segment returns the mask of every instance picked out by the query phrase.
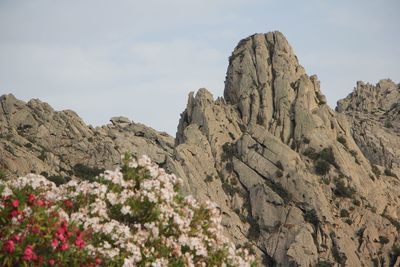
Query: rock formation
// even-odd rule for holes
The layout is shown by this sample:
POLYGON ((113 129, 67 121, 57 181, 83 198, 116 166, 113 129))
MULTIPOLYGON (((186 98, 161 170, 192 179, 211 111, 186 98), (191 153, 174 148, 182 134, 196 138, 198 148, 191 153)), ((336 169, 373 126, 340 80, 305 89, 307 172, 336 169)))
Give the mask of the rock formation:
POLYGON ((399 140, 400 132, 400 86, 389 80, 382 80, 375 86, 368 84, 359 81, 354 91, 346 98, 338 102, 337 111, 346 114, 351 124, 353 138, 364 154, 368 158, 371 163, 383 166, 388 170, 394 169, 398 173, 400 170, 400 144, 399 140))
POLYGON ((162 165, 173 152, 174 139, 165 133, 160 133, 146 126, 131 122, 127 119, 122 117, 112 118, 110 124, 100 127, 87 126, 75 112, 68 110, 58 112, 53 110, 48 104, 36 99, 31 100, 27 103, 16 99, 13 95, 2 95, 0 99, 0 133, 1 137, 0 148, 0 166, 7 170, 7 175, 22 175, 32 171, 38 173, 45 172, 51 175, 70 175, 73 168, 76 164, 83 164, 94 167, 110 168, 119 163, 121 154, 130 151, 136 154, 147 154, 158 163, 162 165))
POLYGON ((226 233, 238 244, 253 247, 265 266, 398 266, 400 260, 399 221, 400 212, 399 179, 400 139, 399 135, 400 87, 387 79, 374 86, 358 83, 355 91, 338 103, 337 112, 330 109, 322 92, 317 77, 307 75, 284 36, 277 31, 264 34, 255 34, 241 41, 230 56, 223 97, 215 99, 205 88, 190 94, 186 109, 181 115, 175 140, 171 137, 123 117, 111 118, 111 124, 95 128, 88 126, 72 111, 57 112, 45 103, 35 100, 25 103, 9 95, 1 96, 0 123, 0 166, 11 176, 33 171, 57 175, 77 175, 74 166, 80 163, 93 167, 110 167, 119 162, 121 153, 132 152, 136 155, 147 154, 169 171, 180 175, 185 181, 183 191, 194 195, 201 200, 210 199, 218 204, 221 210, 226 233))

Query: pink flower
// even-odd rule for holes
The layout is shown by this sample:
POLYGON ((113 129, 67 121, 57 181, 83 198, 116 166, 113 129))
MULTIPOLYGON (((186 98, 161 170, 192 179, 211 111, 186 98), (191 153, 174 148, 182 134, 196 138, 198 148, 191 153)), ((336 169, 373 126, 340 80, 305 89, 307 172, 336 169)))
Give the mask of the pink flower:
POLYGON ((14 199, 11 203, 12 207, 17 208, 19 205, 19 201, 17 198, 15 201, 14 199))
POLYGON ((17 235, 19 234, 16 235, 12 238, 17 242, 21 241, 22 239, 21 235, 17 235))
POLYGON ((61 247, 61 251, 64 251, 68 249, 69 247, 68 243, 63 243, 61 247))
POLYGON ((36 201, 36 204, 39 206, 44 206, 45 204, 45 202, 44 201, 39 199, 39 200, 36 201))
POLYGON ((69 231, 65 231, 67 232, 65 233, 67 237, 71 237, 73 234, 73 233, 69 231))
POLYGON ((12 210, 10 214, 11 214, 11 218, 12 216, 13 218, 18 216, 20 213, 20 211, 16 210, 12 210))
POLYGON ((72 208, 73 206, 73 202, 70 200, 68 199, 64 201, 64 205, 68 208, 72 208))
POLYGON ((101 260, 100 258, 96 258, 95 261, 96 265, 100 265, 102 261, 101 260))
POLYGON ((78 237, 75 241, 75 245, 80 248, 82 248, 80 249, 84 248, 85 244, 85 241, 83 239, 79 238, 78 237))
POLYGON ((56 236, 60 241, 64 242, 66 239, 65 234, 64 236, 65 232, 65 229, 60 227, 60 228, 57 229, 56 236))
POLYGON ((60 234, 64 234, 65 232, 65 228, 64 227, 60 227, 57 229, 57 233, 60 234))
POLYGON ((15 245, 14 242, 15 241, 9 240, 5 242, 3 248, 5 251, 9 253, 13 253, 15 249, 15 245))
POLYGON ((51 245, 53 249, 56 249, 58 246, 58 241, 55 239, 54 238, 51 242, 51 245))
POLYGON ((48 262, 50 266, 54 266, 55 262, 55 260, 54 259, 50 259, 48 262))
POLYGON ((66 239, 67 238, 63 235, 65 234, 60 233, 56 233, 56 237, 61 241, 64 242, 66 239))
POLYGON ((34 196, 31 192, 28 196, 28 203, 33 204, 36 198, 35 195, 34 196))
POLYGON ((34 234, 38 234, 40 231, 40 227, 36 225, 37 226, 33 226, 31 230, 34 234))
POLYGON ((62 221, 61 225, 62 229, 63 227, 65 231, 66 230, 68 226, 68 223, 66 221, 62 221))
POLYGON ((28 261, 32 260, 34 255, 32 246, 31 245, 27 245, 25 249, 24 254, 22 258, 23 260, 28 261))

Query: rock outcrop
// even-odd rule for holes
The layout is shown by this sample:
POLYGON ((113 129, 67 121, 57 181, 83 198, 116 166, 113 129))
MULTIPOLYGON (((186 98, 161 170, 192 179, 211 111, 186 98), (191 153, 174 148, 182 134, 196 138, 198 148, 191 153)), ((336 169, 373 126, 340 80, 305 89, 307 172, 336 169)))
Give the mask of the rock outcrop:
POLYGON ((381 80, 378 84, 374 85, 358 82, 354 91, 346 98, 338 101, 337 111, 346 114, 351 124, 352 132, 352 136, 364 154, 370 161, 371 163, 383 166, 388 170, 395 170, 400 173, 400 144, 399 140, 400 132, 400 86, 389 80, 381 80))
POLYGON ((226 229, 238 243, 250 240, 264 257, 264 264, 271 266, 311 266, 330 262, 350 266, 373 266, 374 262, 387 265, 390 261, 389 252, 397 239, 397 229, 390 222, 397 218, 398 207, 393 207, 393 201, 399 197, 389 187, 395 180, 387 176, 377 177, 369 161, 354 141, 347 117, 336 113, 328 107, 316 76, 308 76, 301 66, 284 36, 278 32, 257 34, 241 41, 230 57, 225 85, 224 98, 214 101, 210 93, 204 89, 199 90, 195 97, 191 94, 185 111, 178 126, 176 155, 186 169, 188 185, 200 197, 207 196, 219 204, 226 218, 226 229), (390 238, 387 244, 380 244, 379 235, 390 238), (204 177, 214 177, 216 172, 219 178, 203 181, 204 177), (374 237, 363 235, 359 232, 379 234, 374 237), (396 211, 389 216, 388 210, 396 211))
POLYGON ((183 191, 194 195, 202 201, 210 199, 220 206, 226 233, 239 245, 254 247, 264 266, 395 266, 399 260, 400 199, 399 166, 399 86, 389 81, 381 81, 376 87, 359 83, 356 90, 339 104, 336 112, 330 109, 320 89, 320 83, 315 75, 309 76, 301 65, 285 37, 279 32, 256 34, 241 41, 230 56, 223 97, 215 98, 204 88, 195 93, 190 93, 186 109, 181 115, 175 139, 123 117, 112 118, 109 125, 94 128, 87 125, 72 111, 55 112, 50 106, 37 100, 24 103, 9 95, 1 97, 0 123, 1 129, 0 164, 11 175, 34 171, 68 175, 79 162, 94 167, 111 167, 119 161, 121 153, 132 152, 136 155, 147 154, 169 171, 180 175, 185 181, 183 191))
POLYGON ((174 139, 166 133, 160 133, 141 124, 131 122, 123 117, 111 118, 111 124, 100 127, 87 126, 75 112, 68 110, 58 112, 53 110, 48 104, 36 99, 31 100, 27 103, 16 99, 13 95, 2 95, 0 99, 0 133, 1 137, 0 148, 0 167, 6 170, 7 175, 16 176, 32 172, 66 176, 71 175, 74 165, 83 164, 87 166, 101 168, 111 168, 120 163, 121 154, 128 152, 138 155, 147 154, 160 165, 164 164, 168 157, 172 156, 174 145, 174 139))

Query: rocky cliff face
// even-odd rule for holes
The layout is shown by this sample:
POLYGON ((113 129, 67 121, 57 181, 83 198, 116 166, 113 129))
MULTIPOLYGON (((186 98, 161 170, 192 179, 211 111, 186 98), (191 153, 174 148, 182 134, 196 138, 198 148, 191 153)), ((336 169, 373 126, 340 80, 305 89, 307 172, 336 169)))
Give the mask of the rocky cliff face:
POLYGON ((358 82, 354 91, 346 98, 338 102, 337 111, 346 114, 351 124, 352 130, 352 136, 360 148, 371 163, 383 166, 387 170, 394 170, 398 173, 400 170, 400 144, 399 140, 400 132, 400 86, 389 80, 381 80, 378 84, 374 85, 358 82))
POLYGON ((50 175, 71 175, 74 165, 81 164, 87 166, 103 168, 111 168, 120 162, 121 153, 131 151, 136 154, 141 154, 145 153, 152 157, 155 161, 162 165, 173 152, 174 139, 165 133, 159 133, 152 129, 143 125, 134 123, 123 117, 111 118, 111 124, 95 128, 86 125, 75 112, 69 110, 58 112, 53 110, 48 104, 36 99, 31 100, 27 103, 16 99, 13 95, 2 95, 0 99, 0 134, 1 138, 0 147, 0 167, 6 170, 6 175, 13 176, 34 172, 38 173, 45 172, 50 175))
POLYGON ((376 86, 358 84, 356 90, 338 104, 337 113, 327 106, 316 76, 308 76, 284 36, 277 31, 266 34, 256 34, 241 41, 230 56, 223 98, 216 99, 204 88, 189 95, 187 107, 181 115, 176 139, 121 117, 112 119, 112 124, 95 128, 86 126, 75 113, 69 111, 55 112, 46 104, 34 99, 26 104, 9 95, 1 97, 0 122, 2 138, 0 144, 1 164, 8 174, 19 174, 33 170, 65 175, 74 174, 74 166, 79 163, 100 167, 110 167, 119 161, 120 153, 128 151, 137 155, 147 154, 170 171, 180 175, 185 181, 184 192, 192 194, 202 200, 210 199, 217 203, 221 210, 226 233, 238 244, 253 247, 265 266, 398 266, 400 221, 399 170, 399 151, 398 120, 400 87, 389 81, 382 81, 376 86))

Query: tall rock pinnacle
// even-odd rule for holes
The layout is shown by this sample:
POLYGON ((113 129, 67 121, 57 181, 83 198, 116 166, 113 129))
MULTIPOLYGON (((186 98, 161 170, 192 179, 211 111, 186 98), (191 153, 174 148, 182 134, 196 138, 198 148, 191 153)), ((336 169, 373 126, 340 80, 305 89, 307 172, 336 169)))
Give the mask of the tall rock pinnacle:
POLYGON ((320 93, 319 86, 316 76, 308 77, 285 37, 279 32, 270 32, 266 34, 255 34, 241 41, 231 55, 225 83, 224 97, 228 103, 236 105, 243 121, 246 125, 257 123, 267 127, 274 135, 280 136, 286 144, 292 136, 295 127, 293 119, 296 103, 301 102, 302 106, 310 111, 319 105, 326 103, 325 97, 320 93))
MULTIPOLYGON (((230 57, 225 84, 224 98, 215 99, 205 88, 190 94, 186 110, 182 113, 177 135, 174 156, 179 163, 170 167, 187 181, 187 190, 201 199, 211 199, 218 203, 224 218, 224 225, 232 239, 240 245, 249 240, 256 245, 257 253, 264 259, 263 266, 376 266, 377 261, 381 266, 394 260, 388 256, 393 242, 398 239, 397 228, 389 222, 400 217, 397 212, 399 199, 395 187, 391 186, 395 176, 380 175, 380 167, 371 165, 369 154, 365 154, 374 136, 367 139, 352 135, 351 119, 353 107, 381 107, 385 102, 386 92, 393 92, 387 96, 394 96, 393 89, 383 90, 378 102, 370 98, 371 89, 362 94, 363 104, 357 105, 360 99, 351 97, 342 102, 341 109, 347 112, 335 113, 326 103, 326 99, 320 90, 320 84, 316 76, 308 76, 299 62, 287 40, 279 31, 265 34, 256 34, 240 41, 230 57), (379 235, 387 237, 390 241, 382 248, 379 242, 379 235), (359 228, 363 230, 363 234, 357 236, 359 228), (379 260, 377 254, 383 255, 379 260)), ((384 152, 386 167, 397 173, 393 153, 389 149, 384 152)), ((394 100, 386 105, 392 114, 396 109, 393 105, 394 100)), ((397 128, 397 123, 393 123, 392 128, 397 128)), ((396 142, 398 137, 390 136, 396 142)), ((373 164, 382 165, 379 160, 373 164)))

